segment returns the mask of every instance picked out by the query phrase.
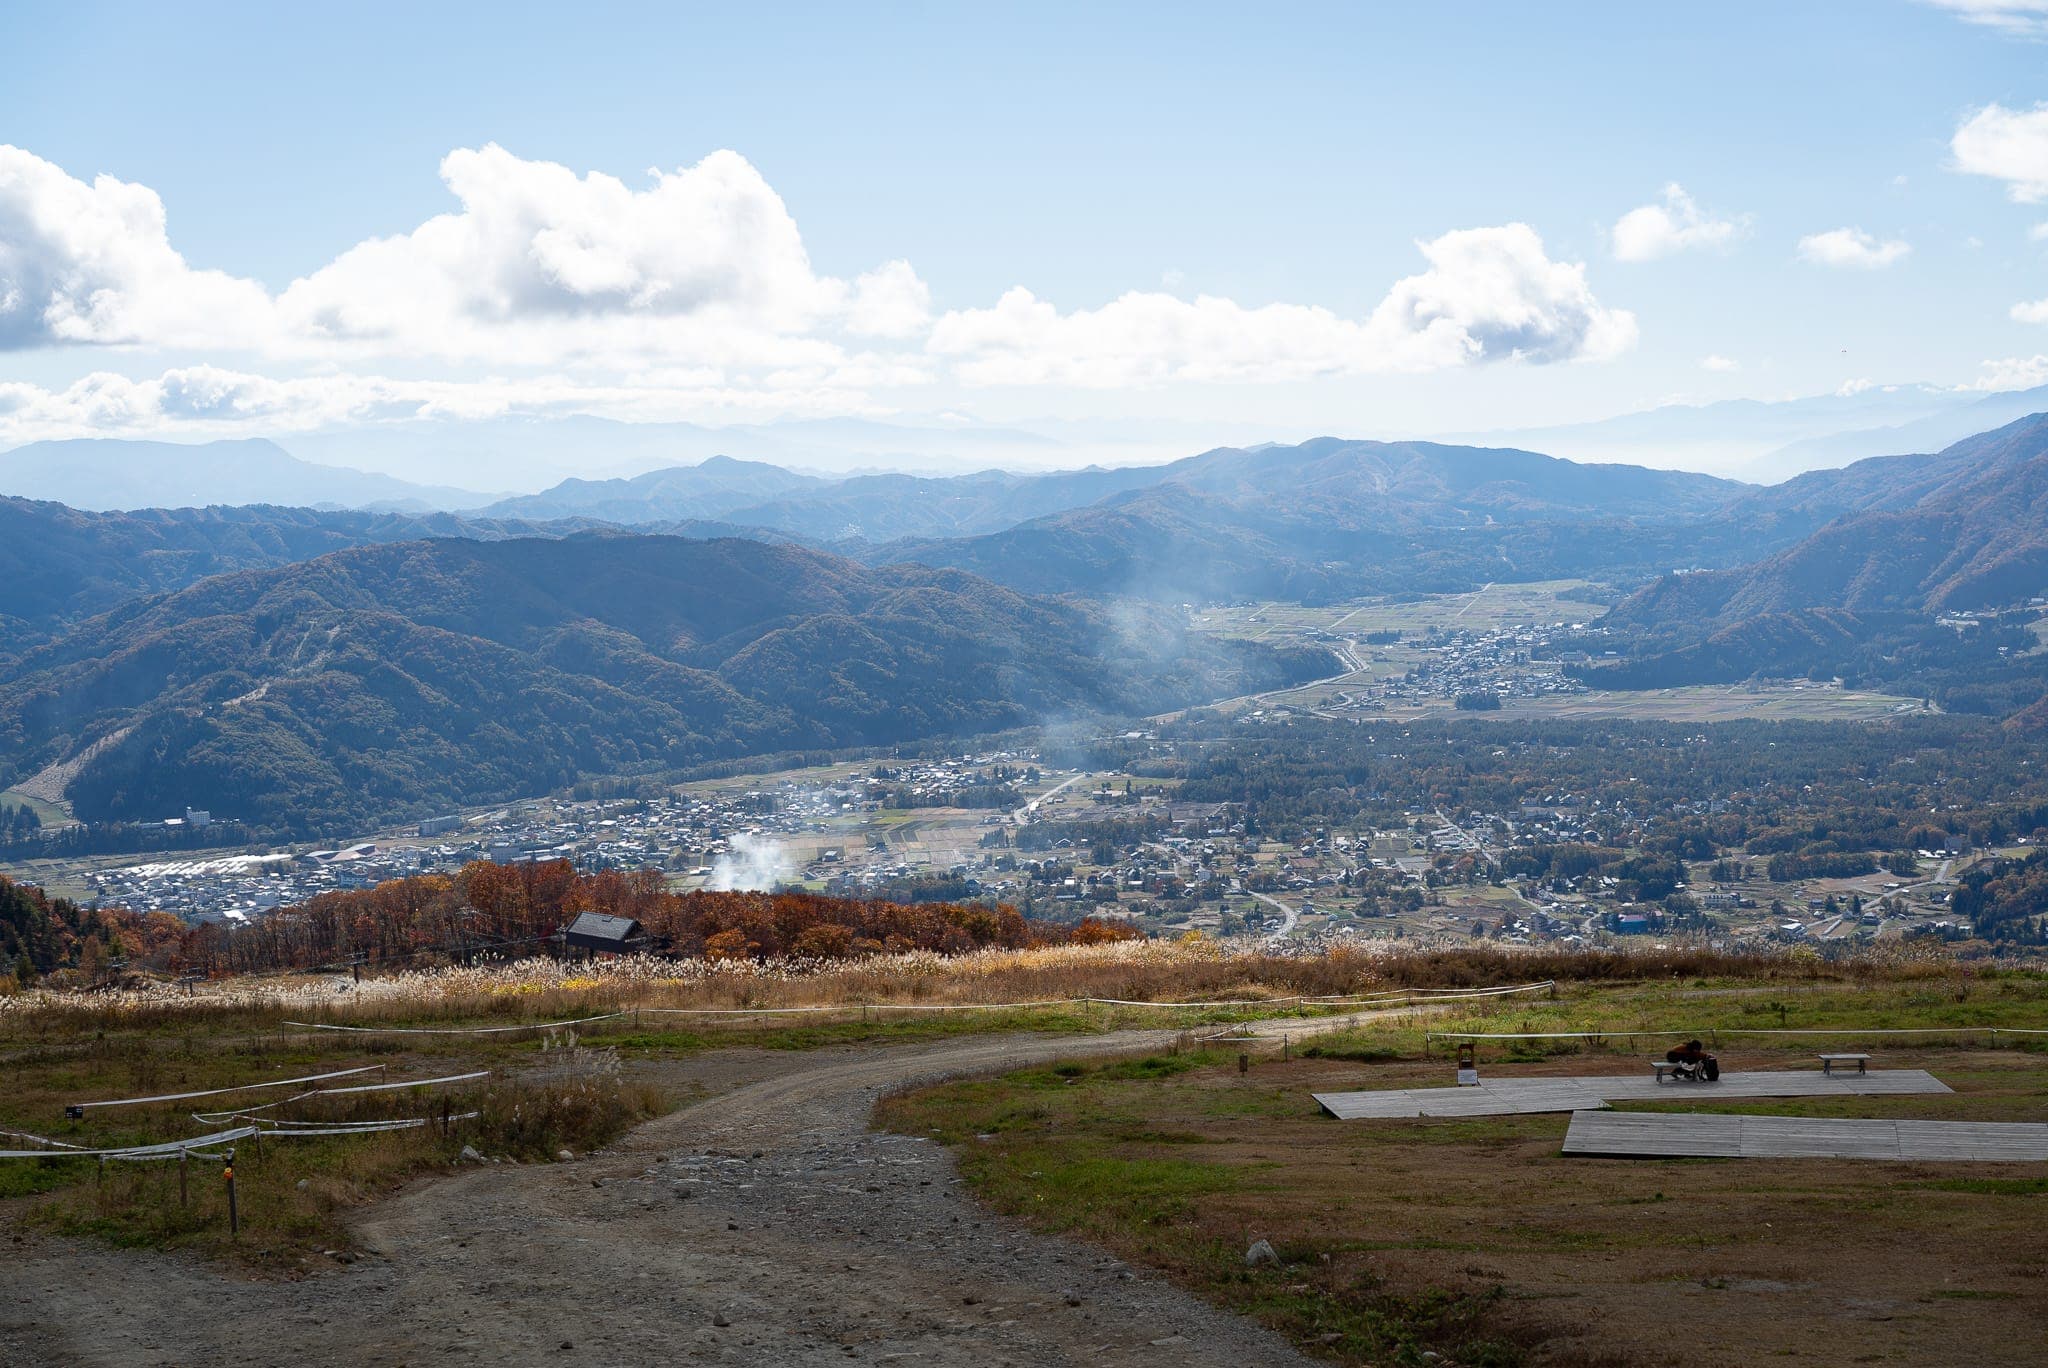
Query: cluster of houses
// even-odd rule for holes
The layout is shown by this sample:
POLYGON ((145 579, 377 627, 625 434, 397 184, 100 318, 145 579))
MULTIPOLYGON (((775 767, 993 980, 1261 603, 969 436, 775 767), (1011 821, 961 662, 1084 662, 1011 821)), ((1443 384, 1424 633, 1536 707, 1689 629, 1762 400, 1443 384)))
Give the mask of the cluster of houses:
POLYGON ((1477 695, 1491 695, 1505 701, 1580 694, 1587 688, 1564 673, 1561 660, 1545 658, 1555 636, 1565 632, 1584 636, 1586 625, 1560 623, 1549 626, 1524 625, 1455 630, 1403 645, 1403 651, 1420 651, 1426 658, 1402 676, 1387 678, 1362 687, 1348 686, 1335 705, 1338 709, 1379 710, 1390 706, 1423 705, 1477 695))
MULTIPOLYGON (((366 888, 388 880, 427 874, 452 874, 472 861, 516 862, 567 859, 583 870, 658 868, 680 887, 743 887, 809 874, 823 877, 856 867, 870 881, 912 875, 920 870, 883 850, 866 854, 862 822, 886 802, 911 792, 922 803, 941 805, 961 790, 989 785, 991 773, 1039 774, 1035 755, 1009 751, 943 760, 890 764, 819 781, 778 780, 738 781, 647 798, 521 802, 483 813, 438 815, 377 839, 339 846, 179 860, 161 859, 84 871, 92 902, 174 914, 194 922, 245 921, 328 892, 366 888)), ((183 823, 205 823, 207 813, 186 813, 183 823)))

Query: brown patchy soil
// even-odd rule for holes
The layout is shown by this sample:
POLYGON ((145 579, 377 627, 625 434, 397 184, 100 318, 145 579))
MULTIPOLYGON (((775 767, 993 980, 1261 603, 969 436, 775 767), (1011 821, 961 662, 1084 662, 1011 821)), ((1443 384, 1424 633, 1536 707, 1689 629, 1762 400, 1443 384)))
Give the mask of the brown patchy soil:
MULTIPOLYGON (((1412 1298, 1440 1288, 1482 1300, 1499 1287, 1480 1328, 1513 1361, 1568 1364, 1750 1365, 1778 1357, 1824 1363, 2039 1364, 2047 1343, 2048 1165, 1566 1158, 1559 1153, 1567 1116, 1336 1122, 1318 1112, 1310 1091, 1450 1084, 1448 1063, 1261 1062, 1244 1078, 1233 1061, 1171 1077, 1048 1087, 1010 1097, 1039 1115, 993 1139, 1041 1175, 1066 1154, 1091 1153, 1091 1139, 1123 1134, 1123 1153, 1238 1170, 1242 1183, 1201 1197, 1172 1221, 1120 1209, 1113 1198, 1079 1224, 1114 1250, 1310 1340, 1315 1317, 1217 1258, 1266 1237, 1289 1263, 1269 1280, 1337 1305, 1365 1289, 1412 1298), (1158 1139, 1130 1144, 1138 1120, 1158 1139)), ((1930 1068, 1956 1096, 1801 1100, 1710 1109, 1998 1121, 2048 1119, 2048 1058, 2011 1050, 1887 1052, 1882 1066, 1930 1068)), ((999 1206, 1033 1215, 1032 1184, 996 1156, 967 1166, 999 1206)), ((1631 1072, 1632 1060, 1600 1056, 1488 1067, 1494 1077, 1631 1072)), ((1806 1055, 1723 1052, 1728 1069, 1811 1067, 1806 1055)))

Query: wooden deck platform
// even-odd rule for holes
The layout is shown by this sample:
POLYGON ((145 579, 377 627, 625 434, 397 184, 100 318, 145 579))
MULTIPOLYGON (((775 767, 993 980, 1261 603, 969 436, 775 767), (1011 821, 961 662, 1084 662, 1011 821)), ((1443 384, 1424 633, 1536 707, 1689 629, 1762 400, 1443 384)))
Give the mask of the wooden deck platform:
POLYGON ((1924 1070, 1882 1070, 1863 1074, 1826 1074, 1815 1070, 1726 1073, 1716 1082, 1660 1083, 1639 1074, 1486 1080, 1475 1086, 1313 1094, 1325 1113, 1342 1120, 1430 1117, 1461 1117, 1599 1110, 1611 1102, 1660 1100, 1700 1102, 1724 1099, 1813 1096, 1895 1095, 1946 1093, 1952 1090, 1924 1070))
POLYGON ((2048 1124, 1782 1117, 1694 1113, 1625 1113, 1585 1111, 1573 1115, 1562 1149, 1566 1155, 1655 1158, 1700 1157, 1761 1158, 1828 1158, 1915 1161, 2048 1162, 2048 1124))

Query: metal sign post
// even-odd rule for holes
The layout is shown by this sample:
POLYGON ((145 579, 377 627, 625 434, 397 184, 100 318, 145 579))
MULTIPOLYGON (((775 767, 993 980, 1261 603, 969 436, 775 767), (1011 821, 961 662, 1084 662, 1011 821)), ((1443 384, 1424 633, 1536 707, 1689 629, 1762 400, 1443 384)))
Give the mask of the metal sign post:
POLYGON ((1459 1044, 1458 1051, 1457 1082, 1458 1086, 1478 1086, 1479 1080, 1476 1064, 1476 1045, 1469 1042, 1459 1044))

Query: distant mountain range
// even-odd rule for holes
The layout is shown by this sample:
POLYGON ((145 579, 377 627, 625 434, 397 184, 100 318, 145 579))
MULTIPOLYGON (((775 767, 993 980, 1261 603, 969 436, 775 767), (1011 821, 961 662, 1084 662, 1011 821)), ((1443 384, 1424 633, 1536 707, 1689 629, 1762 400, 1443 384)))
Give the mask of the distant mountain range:
MULTIPOLYGON (((0 493, 98 510, 259 503, 419 512, 473 510, 513 497, 548 501, 508 516, 593 516, 637 525, 727 515, 673 488, 673 476, 626 488, 637 476, 704 466, 721 457, 819 484, 890 471, 882 485, 847 487, 845 508, 764 506, 755 524, 819 540, 974 535, 1092 502, 1111 491, 1104 480, 1006 505, 1005 482, 1048 472, 1115 476, 1117 488, 1138 487, 1179 453, 1222 438, 1258 436, 1236 424, 1134 420, 1044 421, 1008 426, 962 419, 924 422, 831 418, 711 427, 684 423, 635 423, 575 415, 378 422, 269 440, 184 443, 103 439, 35 443, 0 454, 0 493), (908 502, 934 495, 959 503, 951 516, 913 517, 908 502), (476 492, 477 481, 502 490, 544 492, 512 496, 476 492)), ((1989 394, 1919 385, 1888 385, 1786 400, 1675 404, 1587 423, 1435 436, 1435 444, 1539 450, 1583 462, 1709 469, 1762 483, 1870 456, 1933 450, 2048 406, 2048 388, 1989 394)))
POLYGON ((1493 445, 1508 441, 1583 461, 1616 461, 1715 469, 1754 482, 1773 483, 1806 471, 1839 466, 1873 456, 1932 451, 2048 407, 2048 387, 1986 394, 1924 385, 1884 385, 1843 393, 1774 401, 1730 400, 1701 404, 1673 404, 1587 423, 1461 434, 1445 439, 1493 445))
POLYGON ((532 519, 584 516, 629 525, 712 518, 826 542, 872 542, 912 536, 968 535, 999 530, 1041 515, 1082 507, 1115 494, 1156 483, 1170 467, 1140 466, 1033 474, 991 470, 955 476, 881 474, 828 478, 720 456, 692 466, 656 470, 633 478, 602 481, 569 480, 539 494, 501 501, 484 510, 488 515, 532 519))
POLYGON ((55 763, 83 758, 66 789, 81 818, 154 819, 188 804, 303 833, 547 790, 588 775, 656 770, 762 751, 875 744, 994 730, 1073 714, 1146 712, 1301 681, 1336 669, 1327 652, 1279 650, 1188 635, 1178 613, 1033 599, 960 573, 906 565, 876 569, 804 549, 744 540, 586 534, 557 539, 419 541, 334 552, 298 564, 218 575, 171 594, 138 598, 30 651, 0 674, 0 789, 55 763))
POLYGON ((2017 620, 1959 634, 1934 620, 1944 610, 2009 606, 2048 591, 2048 415, 2035 414, 1929 454, 1878 457, 1765 487, 1639 466, 1591 466, 1521 450, 1334 439, 1214 450, 1159 466, 1021 474, 830 476, 723 457, 613 480, 577 481, 461 515, 254 507, 102 512, 0 497, 0 787, 69 764, 68 795, 85 818, 153 818, 191 803, 306 833, 551 789, 589 775, 656 772, 756 752, 882 744, 1000 729, 1054 716, 1145 713, 1321 676, 1335 667, 1323 651, 1285 653, 1188 634, 1177 604, 1257 595, 1302 601, 1582 575, 1641 588, 1602 622, 1625 655, 1586 674, 1602 687, 1651 687, 1783 673, 1852 676, 1998 716, 2024 710, 2048 688, 2048 664, 2017 620))
POLYGON ((940 473, 994 466, 1009 469, 1049 470, 1096 463, 1133 464, 1167 459, 1199 444, 1215 429, 1195 424, 1149 424, 1126 431, 1096 424, 1081 432, 1053 423, 1046 432, 966 421, 917 423, 856 418, 802 419, 715 427, 675 422, 629 422, 575 415, 558 417, 394 422, 292 436, 287 443, 296 453, 321 463, 406 472, 408 479, 461 485, 477 470, 490 470, 494 482, 510 490, 538 490, 570 474, 597 481, 694 464, 722 455, 835 477, 882 470, 940 473))
POLYGON ((132 512, 87 512, 55 503, 0 497, 0 633, 0 663, 62 628, 141 596, 182 588, 207 577, 236 570, 290 564, 351 546, 434 537, 492 538, 536 530, 530 527, 442 514, 419 515, 258 506, 155 509, 132 512))
POLYGON ((494 496, 453 488, 419 485, 390 476, 302 461, 271 441, 261 438, 193 444, 109 439, 84 439, 36 442, 0 454, 0 495, 62 503, 74 508, 96 511, 262 504, 285 506, 367 508, 411 512, 474 508, 492 502, 494 496))
POLYGON ((1586 466, 1524 451, 1323 438, 1297 445, 1218 450, 1158 468, 1156 480, 1090 504, 976 538, 906 540, 863 553, 870 559, 906 559, 965 568, 1017 587, 1043 592, 1121 593, 1180 599, 1260 594, 1311 600, 1388 589, 1450 589, 1491 580, 1669 566, 1679 528, 1712 516, 1748 487, 1702 475, 1622 466, 1586 466))

